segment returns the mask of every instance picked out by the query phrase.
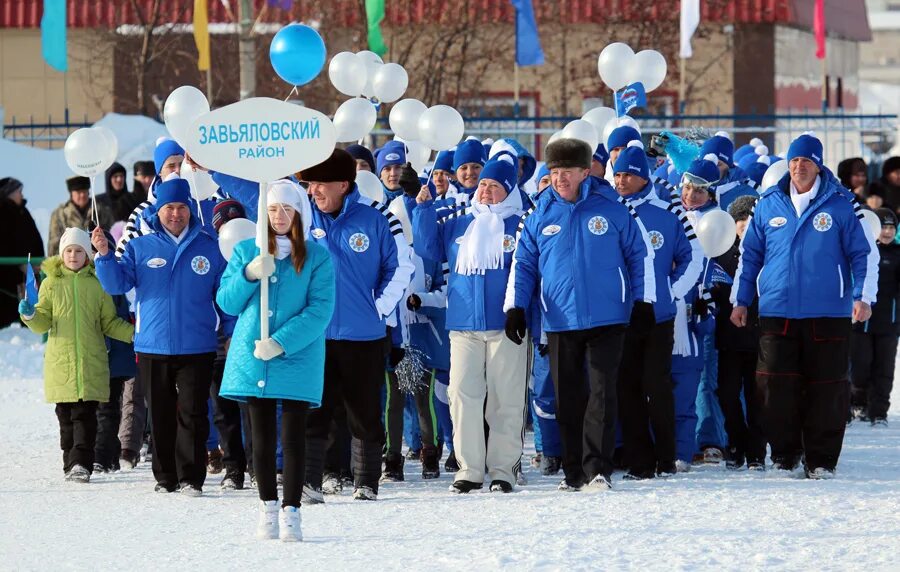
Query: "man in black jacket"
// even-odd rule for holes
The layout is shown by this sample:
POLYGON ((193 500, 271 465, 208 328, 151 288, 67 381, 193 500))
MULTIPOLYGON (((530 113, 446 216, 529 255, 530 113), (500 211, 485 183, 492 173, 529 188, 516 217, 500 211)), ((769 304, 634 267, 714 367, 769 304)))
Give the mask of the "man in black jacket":
MULTIPOLYGON (((0 257, 25 257, 29 254, 38 260, 44 256, 43 240, 30 213, 26 207, 26 201, 23 195, 23 182, 11 177, 0 178, 0 257)), ((24 264, 20 265, 0 265, 0 328, 19 322, 18 301, 22 297, 20 289, 24 281, 24 264)))
POLYGON ((894 374, 898 335, 897 303, 900 292, 900 246, 894 242, 897 230, 897 217, 891 209, 883 208, 875 211, 881 221, 882 229, 877 244, 880 256, 878 292, 872 315, 868 321, 854 323, 851 338, 851 405, 853 418, 871 422, 872 426, 886 426, 894 374))

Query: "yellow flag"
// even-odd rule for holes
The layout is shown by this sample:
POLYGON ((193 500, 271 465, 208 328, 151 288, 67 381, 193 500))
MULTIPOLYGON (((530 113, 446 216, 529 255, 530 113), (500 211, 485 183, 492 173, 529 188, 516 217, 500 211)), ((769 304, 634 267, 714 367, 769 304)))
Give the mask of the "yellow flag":
POLYGON ((208 28, 208 19, 207 0, 194 0, 193 22, 194 32, 194 37, 198 52, 198 70, 205 71, 210 68, 210 44, 208 28))

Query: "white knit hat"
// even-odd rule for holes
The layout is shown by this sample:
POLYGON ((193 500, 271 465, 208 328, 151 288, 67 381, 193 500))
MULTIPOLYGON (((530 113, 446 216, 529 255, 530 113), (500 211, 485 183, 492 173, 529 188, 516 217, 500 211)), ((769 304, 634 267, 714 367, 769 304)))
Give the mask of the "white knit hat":
POLYGON ((310 229, 312 215, 310 202, 306 193, 295 183, 287 179, 282 179, 268 184, 267 197, 267 204, 283 204, 291 206, 294 210, 300 214, 302 227, 304 231, 304 236, 307 237, 310 229))
POLYGON ((59 242, 59 255, 62 255, 65 249, 69 246, 78 246, 82 248, 88 256, 92 251, 90 237, 87 232, 79 228, 71 227, 65 230, 59 242))

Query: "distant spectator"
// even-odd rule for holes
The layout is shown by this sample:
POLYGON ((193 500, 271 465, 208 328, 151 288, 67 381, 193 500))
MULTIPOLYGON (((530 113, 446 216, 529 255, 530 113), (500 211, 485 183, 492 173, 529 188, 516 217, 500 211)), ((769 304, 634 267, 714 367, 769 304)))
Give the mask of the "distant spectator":
MULTIPOLYGON (((30 213, 26 207, 26 201, 23 195, 23 182, 11 177, 0 178, 0 257, 25 257, 30 253, 32 257, 40 258, 44 256, 43 240, 30 213)), ((19 291, 24 281, 24 265, 0 265, 0 329, 18 321, 17 301, 21 296, 19 291)))
POLYGON ((886 160, 882 166, 882 175, 879 181, 873 183, 870 187, 872 194, 879 194, 884 200, 885 206, 888 206, 896 212, 900 209, 900 157, 895 156, 886 160))
MULTIPOLYGON (((90 196, 90 178, 79 176, 74 176, 66 180, 70 199, 55 209, 51 215, 49 233, 48 252, 54 252, 58 250, 59 240, 66 228, 77 228, 87 231, 94 229, 94 214, 90 196)), ((97 204, 97 210, 100 228, 108 229, 115 222, 108 208, 97 204)))
POLYGON ((860 158, 849 158, 839 162, 837 170, 837 175, 842 185, 860 197, 868 183, 867 166, 864 160, 860 158))
POLYGON ((96 200, 99 209, 101 205, 111 212, 114 221, 124 221, 128 218, 135 206, 139 203, 128 190, 126 184, 126 170, 121 164, 114 162, 106 171, 105 177, 106 185, 106 192, 97 196, 96 200))
POLYGON ((155 162, 147 160, 148 161, 139 161, 135 162, 133 167, 134 179, 132 194, 136 204, 140 203, 147 200, 148 192, 152 183, 156 173, 154 163, 155 162))

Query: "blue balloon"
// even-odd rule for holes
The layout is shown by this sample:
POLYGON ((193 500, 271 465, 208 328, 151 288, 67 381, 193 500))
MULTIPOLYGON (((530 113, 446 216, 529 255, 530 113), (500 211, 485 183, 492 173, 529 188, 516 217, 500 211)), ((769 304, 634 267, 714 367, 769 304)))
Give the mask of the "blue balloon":
POLYGON ((292 85, 299 86, 306 84, 316 78, 324 66, 326 59, 326 48, 323 40, 317 31, 307 25, 299 24, 291 24, 278 31, 272 41, 270 48, 270 60, 275 71, 283 80, 292 85))

